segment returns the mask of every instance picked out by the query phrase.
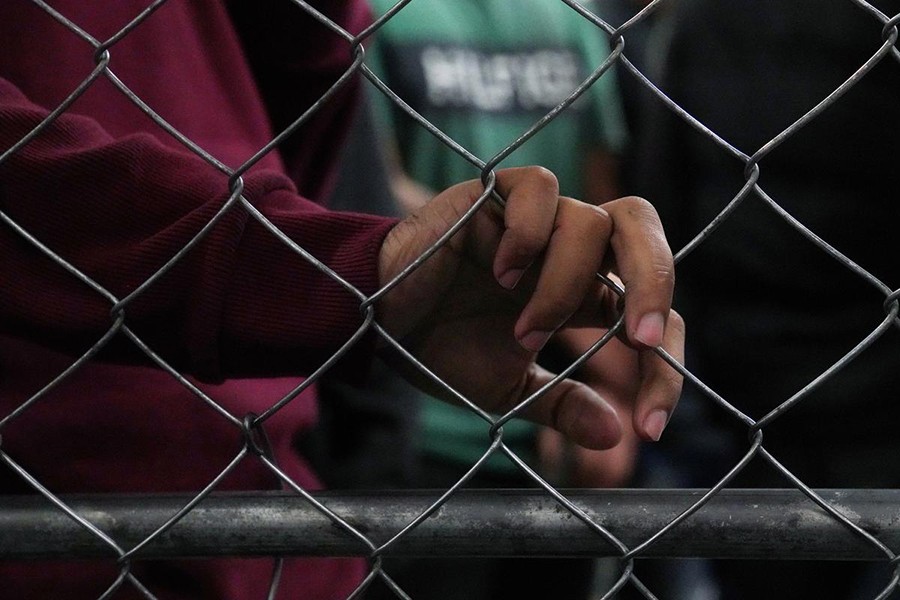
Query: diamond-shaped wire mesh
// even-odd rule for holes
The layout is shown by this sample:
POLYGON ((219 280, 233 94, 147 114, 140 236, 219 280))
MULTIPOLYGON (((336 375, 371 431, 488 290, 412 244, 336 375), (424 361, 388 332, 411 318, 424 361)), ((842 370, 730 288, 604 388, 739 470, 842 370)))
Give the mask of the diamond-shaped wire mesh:
MULTIPOLYGON (((25 290, 33 299, 65 289, 95 312, 74 316, 62 304, 53 321, 23 331, 14 318, 24 296, 4 298, 17 280, 15 266, 6 261, 0 304, 11 320, 0 328, 1 335, 28 341, 22 361, 13 361, 5 345, 0 376, 11 376, 13 369, 33 368, 47 377, 34 389, 12 391, 2 401, 0 420, 0 459, 9 470, 1 481, 3 494, 28 494, 26 502, 8 496, 6 504, 11 518, 3 546, 6 557, 39 556, 61 558, 92 556, 108 570, 91 575, 93 582, 102 581, 102 588, 74 587, 73 597, 116 598, 130 594, 145 598, 169 598, 166 581, 184 577, 175 566, 170 573, 146 559, 202 554, 202 531, 225 532, 205 547, 207 556, 235 555, 271 557, 261 568, 257 559, 251 570, 243 569, 248 563, 210 561, 204 578, 217 571, 224 580, 266 572, 265 585, 246 584, 243 597, 364 597, 369 587, 385 587, 400 599, 409 597, 384 567, 383 557, 404 548, 425 544, 425 552, 441 556, 441 540, 415 537, 436 524, 436 515, 445 518, 464 507, 471 511, 451 523, 478 539, 479 533, 465 523, 492 508, 533 511, 536 524, 551 514, 573 517, 578 529, 568 543, 558 538, 545 547, 545 554, 566 556, 577 541, 585 546, 577 553, 619 557, 615 578, 602 597, 613 598, 622 590, 647 598, 669 597, 667 589, 652 590, 641 581, 640 558, 659 556, 741 556, 740 551, 724 547, 691 551, 691 525, 713 523, 715 539, 740 541, 740 534, 752 539, 751 533, 729 533, 729 529, 760 506, 751 502, 775 502, 776 493, 757 495, 744 502, 724 489, 752 463, 762 463, 783 479, 783 483, 803 494, 793 498, 792 510, 814 514, 815 529, 796 531, 833 540, 821 533, 827 530, 834 536, 834 523, 851 534, 835 544, 853 547, 852 557, 877 561, 891 567, 871 597, 886 598, 895 590, 900 576, 894 568, 896 556, 877 524, 869 522, 852 500, 894 498, 890 495, 817 492, 793 472, 763 438, 766 431, 785 416, 817 402, 812 396, 835 379, 845 366, 866 360, 866 350, 894 327, 900 326, 897 281, 884 282, 828 241, 828 232, 816 230, 787 210, 780 194, 766 192, 766 160, 780 147, 799 137, 806 126, 828 116, 828 109, 841 102, 876 68, 900 68, 896 6, 874 6, 862 0, 841 0, 871 21, 875 49, 838 86, 799 113, 799 117, 754 148, 739 148, 662 91, 667 87, 651 73, 643 73, 629 57, 626 41, 652 18, 667 23, 668 12, 697 16, 696 4, 705 10, 729 11, 729 2, 698 3, 655 0, 633 10, 629 18, 617 26, 603 19, 602 2, 546 1, 564 5, 596 30, 596 35, 607 42, 611 51, 601 63, 590 65, 590 75, 561 102, 494 156, 475 156, 412 109, 403 98, 383 82, 367 62, 363 45, 378 37, 378 31, 416 0, 403 0, 361 32, 343 21, 342 9, 298 0, 276 0, 255 6, 235 1, 230 8, 235 18, 283 19, 285 23, 304 20, 306 29, 297 32, 296 47, 309 54, 318 45, 338 48, 347 61, 339 67, 320 64, 301 65, 309 79, 290 83, 306 90, 306 86, 320 94, 305 104, 278 108, 279 118, 273 118, 273 126, 279 129, 270 139, 260 139, 258 131, 248 137, 259 142, 251 156, 219 156, 181 130, 195 130, 190 124, 172 122, 157 106, 167 89, 144 90, 145 78, 117 70, 119 52, 133 65, 134 55, 146 52, 146 70, 163 69, 155 76, 161 87, 166 83, 165 67, 182 60, 193 63, 195 56, 171 57, 161 50, 181 31, 165 29, 172 24, 203 30, 226 27, 224 3, 181 0, 160 0, 131 12, 124 23, 106 19, 107 14, 120 16, 128 12, 93 3, 88 8, 72 2, 10 1, 10 8, 0 13, 9 19, 4 28, 35 26, 32 33, 2 42, 4 50, 24 69, 42 69, 51 78, 53 67, 36 55, 23 60, 18 43, 30 36, 47 45, 68 35, 67 48, 80 47, 85 72, 65 77, 80 82, 51 104, 24 115, 0 111, 0 127, 19 133, 0 155, 4 175, 0 182, 0 218, 3 222, 3 247, 29 254, 27 269, 46 271, 55 288, 25 290), (375 317, 375 304, 447 242, 485 204, 503 200, 493 193, 495 182, 494 169, 503 166, 505 160, 591 89, 598 80, 613 73, 639 88, 656 110, 694 131, 724 160, 737 161, 744 173, 731 199, 725 198, 709 220, 676 251, 676 263, 689 272, 692 257, 710 245, 726 222, 740 227, 744 205, 755 202, 766 207, 794 232, 855 278, 856 283, 875 290, 884 303, 870 308, 877 321, 854 346, 846 349, 829 367, 787 397, 778 399, 758 418, 707 382, 675 362, 662 349, 656 351, 686 378, 686 388, 696 399, 748 435, 741 458, 716 475, 716 482, 705 489, 684 494, 663 507, 648 501, 649 496, 597 496, 553 487, 504 441, 503 427, 546 391, 541 390, 504 415, 489 415, 426 368, 380 325, 375 317), (316 168, 315 150, 301 148, 308 130, 327 124, 335 126, 332 107, 346 101, 346 94, 360 76, 374 93, 383 95, 471 165, 475 176, 479 174, 487 190, 474 206, 444 236, 396 278, 369 295, 341 276, 340 258, 317 256, 305 246, 305 240, 278 226, 278 205, 260 209, 253 196, 263 191, 253 175, 280 162, 279 153, 290 147, 316 168), (385 496, 364 495, 355 499, 318 493, 315 479, 294 464, 284 465, 278 459, 291 449, 275 446, 291 438, 286 429, 313 421, 315 409, 305 392, 324 377, 341 371, 341 364, 368 343, 364 339, 373 336, 392 348, 439 389, 481 417, 490 440, 481 456, 451 488, 432 493, 399 495, 398 505, 383 506, 385 496), (332 289, 285 289, 303 303, 302 295, 323 293, 359 309, 360 319, 346 325, 344 341, 322 358, 312 359, 289 348, 281 348, 287 358, 271 358, 279 353, 260 350, 265 360, 304 363, 305 379, 283 375, 262 386, 250 380, 252 402, 235 402, 240 388, 203 383, 183 368, 185 354, 204 350, 172 348, 171 336, 159 335, 153 329, 179 329, 203 337, 208 323, 196 326, 201 330, 190 332, 190 325, 155 320, 146 314, 147 299, 166 302, 168 287, 187 280, 216 278, 220 274, 178 271, 194 254, 211 251, 231 252, 235 249, 217 245, 217 232, 234 228, 254 230, 251 240, 284 248, 277 260, 296 262, 298 273, 316 273, 330 281, 332 289), (95 212, 87 218, 46 228, 17 214, 16 193, 24 177, 52 182, 43 187, 62 204, 70 196, 81 199, 91 196, 90 190, 65 188, 82 166, 78 158, 64 154, 73 131, 100 136, 95 130, 66 121, 79 114, 79 105, 97 101, 98 96, 120 105, 124 99, 136 110, 134 118, 151 119, 159 137, 191 155, 190 165, 218 200, 204 204, 175 236, 184 242, 170 254, 156 252, 157 262, 139 265, 139 271, 124 278, 128 285, 114 289, 79 266, 84 256, 71 257, 52 235, 46 239, 32 233, 68 227, 103 227, 104 211, 121 211, 121 207, 104 207, 105 197, 96 198, 82 210, 95 212), (518 495, 469 495, 462 489, 493 455, 505 455, 538 488, 518 495), (328 548, 334 548, 333 556, 362 556, 369 559, 365 572, 353 561, 331 571, 324 567, 314 580, 321 589, 294 589, 305 584, 293 574, 292 559, 281 556, 299 553, 291 548, 303 548, 308 555, 328 555, 328 548), (32 546, 26 536, 13 536, 14 508, 26 515, 25 530, 39 531, 43 523, 26 520, 28 515, 40 514, 63 531, 57 550, 32 546), (277 541, 280 529, 268 530, 267 517, 284 518, 291 510, 304 511, 301 521, 318 523, 319 541, 277 541), (109 469, 109 464, 82 450, 86 439, 98 453, 121 457, 123 468, 109 473, 95 489, 80 487, 79 478, 92 469, 109 469), (59 143, 58 172, 29 172, 27 159, 35 148, 59 143), (57 347, 55 327, 78 341, 48 355, 30 352, 31 345, 57 347), (618 511, 625 507, 655 506, 657 511, 643 525, 618 511), (235 489, 269 491, 279 506, 259 504, 261 495, 232 497, 219 493, 235 489), (116 405, 93 407, 89 398, 105 385, 115 389, 116 405), (130 442, 155 430, 157 447, 128 448, 130 442), (145 382, 139 388, 121 381, 130 374, 168 390, 163 396, 145 382), (103 497, 82 498, 67 495, 71 491, 105 493, 112 503, 101 509, 103 497), (126 493, 147 494, 166 491, 177 496, 141 496, 135 505, 128 505, 126 493), (380 528, 366 521, 367 514, 393 516, 380 528), (736 513, 726 519, 712 517, 723 503, 736 513), (33 356, 50 356, 39 368, 27 362, 33 356), (193 542, 177 531, 190 527, 197 537, 193 542), (125 356, 129 366, 115 365, 115 356, 125 356), (241 539, 255 540, 259 547, 241 546, 241 539), (265 532, 255 538, 243 527, 265 532), (151 323, 151 327, 135 328, 135 321, 151 323), (142 524, 128 530, 129 519, 142 524), (622 531, 630 523, 637 531, 622 531), (70 436, 80 442, 60 441, 70 436), (187 444, 181 435, 194 440, 187 444)), ((134 194, 143 190, 153 199, 156 187, 170 185, 165 172, 124 173, 140 182, 133 188, 99 187, 96 194, 134 194)), ((492 529, 493 541, 477 540, 467 547, 475 554, 490 555, 493 547, 515 555, 515 548, 533 548, 522 554, 539 554, 527 541, 507 542, 502 529, 492 529)), ((806 538, 772 553, 783 559, 795 551, 797 557, 848 558, 840 548, 822 549, 806 538)), ((617 334, 623 326, 622 319, 561 375, 567 376, 617 334)), ((261 321, 270 318, 275 325, 291 320, 260 300, 251 310, 261 321)), ((243 89, 219 90, 230 97, 214 110, 241 112, 243 89)), ((266 67, 279 56, 251 56, 259 86, 267 86, 266 67)), ((47 566, 52 576, 68 577, 84 587, 79 568, 47 566)), ((112 269, 129 262, 114 260, 116 252, 127 253, 131 238, 125 233, 110 252, 112 269)), ((154 144, 145 140, 127 140, 126 152, 154 151, 154 144)), ((253 345, 265 346, 267 338, 244 343, 245 354, 233 360, 255 362, 253 345)), ((808 53, 829 52, 828 48, 817 48, 797 30, 798 47, 808 53)), ((115 218, 140 230, 141 212, 115 218)), ((889 218, 887 214, 858 214, 861 228, 864 221, 889 218)), ((767 555, 764 542, 762 547, 747 548, 746 556, 767 555)), ((224 312, 224 298, 200 298, 198 302, 214 302, 224 312)), ((274 52, 280 45, 255 42, 259 48, 274 52)), ((882 90, 896 103, 900 89, 882 90)), ((166 190, 190 197, 196 190, 166 190)), ((273 22, 271 37, 285 33, 273 22)), ((0 73, 14 82, 21 73, 0 73)), ((777 518, 758 526, 779 527, 777 518)), ((211 583, 212 592, 225 596, 224 590, 211 583)), ((232 133, 212 131, 204 139, 232 133)), ((254 269, 265 274, 267 264, 258 264, 254 269)), ((135 155, 133 169, 140 170, 139 155, 135 155)), ((877 249, 882 256, 890 256, 890 248, 877 249)), ((17 91, 4 89, 3 94, 13 98, 17 91)), ((562 523, 550 520, 551 526, 562 530, 562 523)), ((261 286, 266 285, 264 274, 255 281, 261 286)), ((226 284, 219 292, 226 297, 230 291, 226 284)), ((802 414, 815 419, 815 408, 802 414)), ((712 85, 695 80, 684 85, 712 85)), ((856 399, 848 396, 846 412, 856 399)), ((710 290, 722 284, 708 280, 710 290)), ((622 292, 614 282, 606 280, 618 293, 622 292)), ((516 540, 512 527, 504 533, 516 540)), ((778 297, 768 307, 776 311, 778 297)), ((261 39, 269 35, 269 29, 262 29, 261 39)), ((141 197, 133 197, 128 202, 141 203, 141 197)), ((215 340, 225 346, 233 339, 215 340)), ((703 327, 689 323, 689 331, 703 327)), ((33 580, 34 590, 45 589, 33 580)), ((821 10, 832 10, 837 0, 821 10)), ((283 530, 290 530, 291 523, 285 521, 283 530)), ((295 94, 302 100, 308 90, 295 94)), ((112 131, 106 142, 116 141, 112 131)), ((231 367, 241 374, 241 364, 231 367)), ((764 381, 769 374, 755 374, 764 381)), ((203 365, 204 357, 192 357, 203 365)), ((241 123, 249 128, 259 123, 241 123)), ((58 215, 43 215, 51 221, 58 215)), ((162 232, 159 243, 167 243, 162 232)), ((755 115, 762 122, 766 114, 755 115)), ((777 504, 767 505, 776 512, 777 504)))

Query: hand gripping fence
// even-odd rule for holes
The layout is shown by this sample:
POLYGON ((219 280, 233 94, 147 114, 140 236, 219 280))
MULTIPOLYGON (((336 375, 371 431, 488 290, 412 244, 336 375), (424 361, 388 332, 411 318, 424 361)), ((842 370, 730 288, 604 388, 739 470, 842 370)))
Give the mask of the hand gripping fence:
MULTIPOLYGON (((569 96, 492 158, 477 157, 418 114, 368 67, 362 43, 414 0, 403 0, 356 37, 301 0, 283 0, 344 40, 353 64, 320 99, 243 164, 233 169, 188 138, 118 78, 109 64, 119 44, 165 4, 186 0, 156 0, 108 40, 99 40, 43 0, 32 1, 93 48, 94 70, 34 130, 0 154, 0 165, 36 139, 99 79, 106 79, 169 135, 220 172, 231 193, 226 202, 186 246, 124 298, 115 295, 67 261, 3 211, 2 224, 109 303, 109 327, 92 347, 30 398, 0 418, 0 460, 38 495, 0 497, 0 558, 7 560, 51 558, 92 558, 116 563, 119 572, 99 598, 114 598, 121 587, 129 587, 148 599, 164 597, 136 575, 133 566, 144 559, 220 556, 273 557, 274 566, 268 598, 277 597, 284 556, 366 556, 369 573, 347 598, 361 598, 372 584, 386 586, 399 598, 410 598, 383 566, 384 556, 617 556, 618 577, 602 598, 612 598, 625 587, 650 600, 667 591, 651 589, 641 581, 638 559, 658 557, 849 559, 887 563, 891 571, 874 598, 887 598, 898 586, 900 571, 894 550, 900 547, 900 529, 896 522, 900 490, 813 490, 781 463, 764 444, 764 430, 824 384, 900 321, 900 290, 878 279, 790 214, 760 185, 761 160, 840 100, 880 62, 900 62, 897 44, 899 15, 887 15, 863 0, 847 0, 884 27, 880 47, 852 76, 791 125, 750 154, 737 148, 666 96, 624 53, 627 34, 671 0, 654 0, 616 28, 574 0, 545 0, 566 4, 609 41, 611 52, 569 96), (754 193, 798 233, 883 296, 884 317, 875 329, 828 369, 758 420, 750 417, 660 349, 656 351, 713 407, 747 429, 749 443, 744 456, 709 489, 635 490, 561 490, 544 480, 504 442, 503 426, 549 389, 555 381, 502 416, 489 415, 432 373, 379 325, 373 308, 377 300, 426 261, 487 202, 504 202, 495 191, 494 169, 617 65, 638 81, 655 100, 715 144, 721 152, 743 163, 745 185, 705 228, 675 254, 677 264, 705 243, 726 220, 740 220, 739 206, 754 193), (479 169, 486 192, 440 240, 379 291, 367 297, 274 225, 244 197, 243 175, 295 131, 359 74, 443 143, 479 169), (128 308, 199 243, 226 213, 244 210, 294 252, 297 261, 307 261, 356 297, 365 321, 341 348, 297 387, 259 414, 232 414, 212 395, 198 388, 129 328, 128 308), (243 445, 223 470, 193 494, 128 496, 102 495, 70 497, 52 490, 2 446, 2 435, 54 389, 98 355, 115 336, 123 336, 196 398, 198 411, 210 409, 242 435, 243 445), (364 335, 374 332, 442 390, 482 418, 491 442, 480 458, 451 488, 432 492, 337 493, 308 491, 279 466, 268 443, 265 423, 332 368, 364 335), (463 488, 494 454, 505 455, 538 486, 534 490, 475 491, 463 488), (219 486, 243 461, 258 460, 278 479, 281 489, 248 494, 218 492, 219 486), (764 461, 791 483, 792 490, 724 489, 753 459, 764 461)), ((559 376, 567 377, 622 329, 622 319, 559 376)), ((598 275, 621 296, 623 291, 614 282, 598 275)))

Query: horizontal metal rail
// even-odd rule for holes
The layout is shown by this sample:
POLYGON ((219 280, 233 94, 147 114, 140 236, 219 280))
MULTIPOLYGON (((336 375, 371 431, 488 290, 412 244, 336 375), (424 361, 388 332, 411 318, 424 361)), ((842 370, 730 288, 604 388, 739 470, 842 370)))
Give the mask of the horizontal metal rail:
MULTIPOLYGON (((725 490, 692 516, 666 534, 639 556, 684 558, 799 559, 883 560, 884 556, 797 490, 725 490)), ((461 490, 433 515, 386 549, 386 554, 398 556, 614 556, 620 554, 594 530, 544 493, 527 490, 461 490)), ((214 493, 141 549, 138 558, 219 556, 346 556, 370 554, 364 545, 298 495, 279 493, 214 493)), ((115 556, 109 546, 46 500, 36 496, 0 496, 0 559, 78 558, 115 556)), ((706 490, 569 490, 563 492, 592 519, 632 548, 649 538, 697 500, 706 490)), ((63 496, 65 503, 127 550, 142 542, 191 500, 189 495, 144 495, 140 496, 63 496)), ((375 542, 387 541, 429 506, 440 492, 404 491, 384 493, 317 493, 314 497, 375 542)), ((893 549, 900 548, 900 490, 821 490, 824 500, 893 549)))

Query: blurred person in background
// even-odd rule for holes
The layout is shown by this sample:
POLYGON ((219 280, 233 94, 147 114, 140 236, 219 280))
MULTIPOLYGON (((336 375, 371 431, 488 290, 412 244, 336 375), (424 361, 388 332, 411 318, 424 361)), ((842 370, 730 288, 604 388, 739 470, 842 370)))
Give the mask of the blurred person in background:
MULTIPOLYGON (((789 226, 753 191, 727 221, 678 265, 679 285, 676 304, 693 326, 687 357, 690 369, 734 406, 757 420, 807 385, 866 337, 885 317, 882 294, 789 226)), ((840 0, 681 0, 671 3, 667 48, 656 81, 665 93, 698 120, 750 156, 825 98, 881 47, 883 23, 852 2, 840 0)), ((833 246, 895 290, 900 284, 900 264, 893 251, 900 214, 896 132, 900 130, 900 64, 889 55, 838 101, 760 160, 760 186, 772 199, 833 246)), ((764 447, 811 488, 896 488, 900 483, 900 437, 895 426, 900 416, 900 340, 894 327, 853 362, 764 429, 764 447)), ((635 188, 655 201, 676 251, 685 245, 734 198, 745 182, 744 164, 654 100, 640 119, 635 188)), ((891 578, 887 568, 875 573, 862 563, 745 561, 716 561, 723 599, 841 599, 874 597, 891 578)), ((682 486, 712 487, 751 448, 746 429, 692 386, 686 386, 683 406, 700 406, 715 446, 686 443, 675 432, 700 425, 701 417, 691 410, 674 418, 665 443, 654 453, 681 460, 682 486)), ((792 487, 791 482, 758 456, 731 485, 735 487, 792 487)), ((890 17, 900 12, 900 1, 873 2, 890 17)))

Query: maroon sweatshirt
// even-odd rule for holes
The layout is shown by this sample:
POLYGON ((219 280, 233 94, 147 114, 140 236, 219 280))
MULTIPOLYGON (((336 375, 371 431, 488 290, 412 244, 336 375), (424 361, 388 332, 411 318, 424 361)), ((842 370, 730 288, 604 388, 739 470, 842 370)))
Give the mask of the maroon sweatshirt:
MULTIPOLYGON (((0 211, 120 301, 172 258, 230 197, 228 176, 186 150, 101 75, 74 104, 39 136, 0 163, 0 211)), ((228 211, 197 246, 124 308, 125 325, 236 418, 266 410, 332 354, 360 326, 359 300, 299 257, 238 206, 228 211)), ((169 0, 110 49, 109 70, 167 122, 230 168, 238 167, 324 93, 350 64, 349 44, 285 0, 169 0)), ((119 333, 103 351, 1 428, 2 450, 54 493, 199 492, 234 458, 241 446, 241 430, 166 372, 155 366, 119 333)), ((0 221, 0 419, 5 418, 67 368, 113 325, 112 300, 60 267, 10 227, 0 221)), ((278 149, 244 175, 245 197, 283 232, 366 294, 377 289, 377 251, 392 222, 373 217, 327 211, 320 207, 354 95, 352 86, 338 94, 278 149)), ((95 48, 28 0, 0 1, 0 154, 26 135, 93 72, 95 48)), ((158 598, 264 598, 272 560, 137 561, 134 572, 158 598)), ((0 564, 1 596, 20 599, 96 598, 114 581, 119 570, 112 560, 86 563, 0 564)), ((329 599, 347 597, 363 571, 358 560, 288 560, 278 598, 329 599)), ((282 469, 306 489, 318 486, 314 474, 292 446, 297 434, 315 422, 316 410, 313 394, 304 392, 265 424, 282 469)), ((50 4, 96 40, 106 41, 150 4, 150 0, 56 0, 50 4)), ((220 490, 277 488, 277 479, 254 459, 247 459, 223 483, 220 490)), ((367 15, 360 1, 324 0, 314 3, 352 32, 360 30, 367 15)), ((0 467, 0 494, 33 492, 21 478, 0 467)), ((139 597, 127 582, 114 598, 139 597)), ((344 362, 352 366, 366 351, 361 347, 344 362)))

